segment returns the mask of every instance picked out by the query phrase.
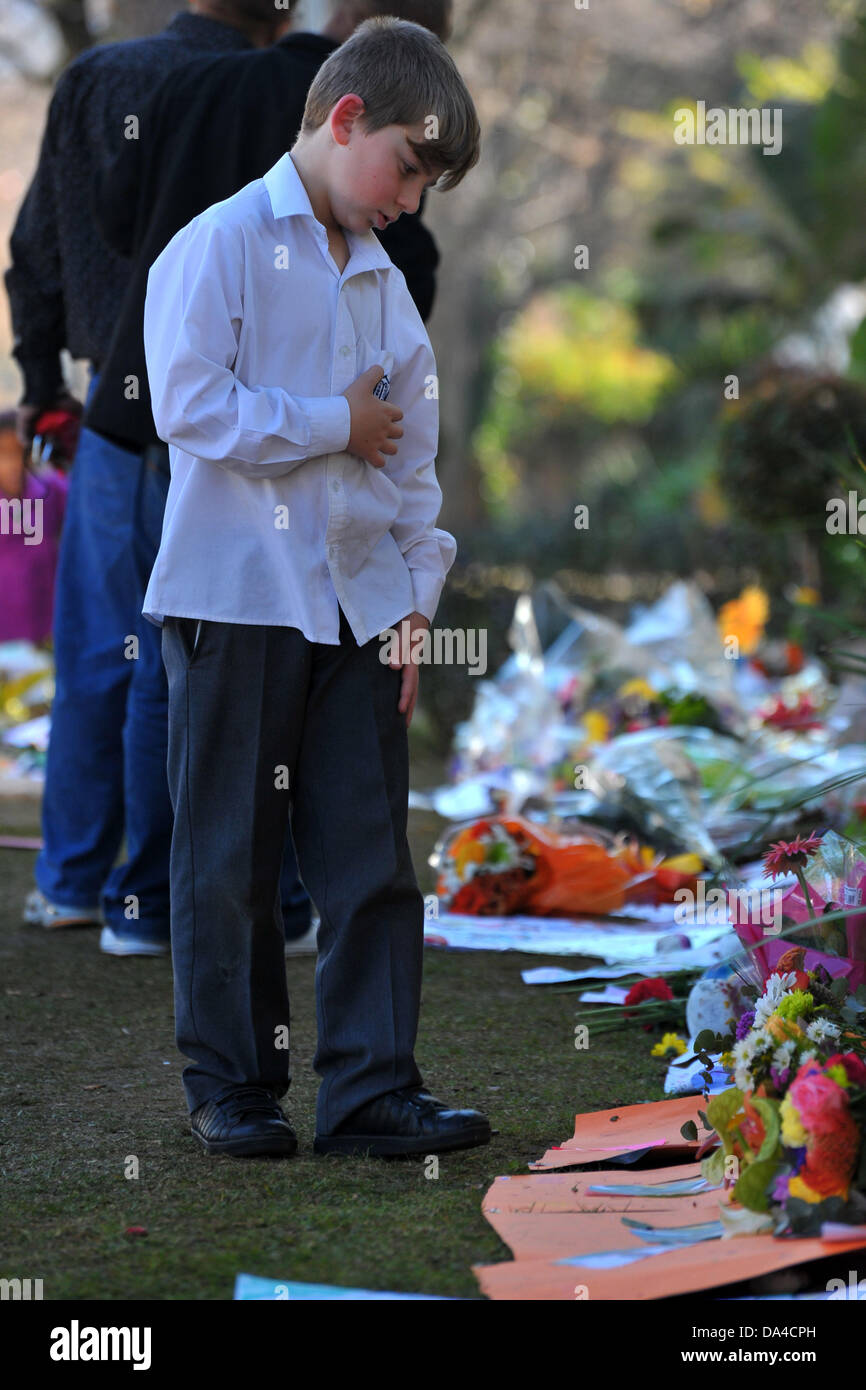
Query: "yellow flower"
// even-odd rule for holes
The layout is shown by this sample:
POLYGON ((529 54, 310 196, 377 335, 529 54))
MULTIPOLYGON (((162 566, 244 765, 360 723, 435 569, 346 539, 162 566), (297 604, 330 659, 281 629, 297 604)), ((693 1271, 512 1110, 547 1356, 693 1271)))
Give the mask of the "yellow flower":
POLYGON ((473 840, 462 846, 456 856, 458 872, 463 875, 467 862, 483 862, 485 857, 485 852, 483 847, 478 840, 473 840))
POLYGON ((665 1057, 670 1051, 676 1055, 680 1055, 687 1050, 687 1046, 684 1040, 675 1033, 663 1033, 662 1040, 651 1049, 651 1056, 665 1057))
POLYGON ((849 1081, 844 1066, 840 1064, 826 1067, 825 1074, 833 1079, 839 1085, 848 1089, 849 1081))
POLYGON ((659 868, 686 875, 697 875, 703 870, 703 862, 695 853, 684 853, 665 858, 660 862, 659 868))
POLYGON ((796 1109, 788 1096, 781 1101, 780 1116, 782 1123, 781 1134, 783 1142, 787 1147, 798 1148, 806 1146, 808 1135, 802 1124, 799 1113, 796 1109))
POLYGON ((824 1197, 806 1184, 799 1176, 794 1176, 789 1179, 788 1190, 790 1196, 803 1200, 811 1204, 817 1204, 824 1200, 824 1197))
POLYGON ((740 655, 751 655, 759 645, 769 614, 769 601, 765 592, 758 586, 749 586, 744 589, 739 597, 723 605, 717 617, 719 637, 724 644, 731 638, 736 638, 740 655))
POLYGON ((780 1044, 790 1040, 802 1039, 805 1035, 797 1023, 782 1016, 776 1011, 770 1015, 765 1025, 765 1031, 780 1044))
POLYGON ((591 743, 601 743, 607 741, 610 733, 610 720, 602 711, 595 709, 589 709, 582 715, 582 721, 586 734, 587 740, 591 743))
POLYGON ((619 697, 627 697, 631 695, 640 695, 649 701, 655 700, 658 692, 643 678, 632 678, 623 683, 619 688, 617 693, 619 697))
POLYGON ((792 596, 792 600, 796 604, 807 606, 816 606, 820 600, 820 596, 818 590, 813 587, 807 586, 799 586, 794 589, 792 596))

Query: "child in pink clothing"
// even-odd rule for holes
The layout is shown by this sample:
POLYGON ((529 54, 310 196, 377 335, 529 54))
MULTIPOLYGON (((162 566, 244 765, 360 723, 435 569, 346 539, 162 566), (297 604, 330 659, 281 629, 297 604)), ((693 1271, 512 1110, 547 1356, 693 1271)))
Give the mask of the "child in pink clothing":
POLYGON ((69 482, 64 474, 52 468, 37 475, 24 467, 22 449, 15 433, 13 411, 0 415, 0 641, 27 640, 38 644, 50 637, 52 632, 54 586, 60 537, 69 482))

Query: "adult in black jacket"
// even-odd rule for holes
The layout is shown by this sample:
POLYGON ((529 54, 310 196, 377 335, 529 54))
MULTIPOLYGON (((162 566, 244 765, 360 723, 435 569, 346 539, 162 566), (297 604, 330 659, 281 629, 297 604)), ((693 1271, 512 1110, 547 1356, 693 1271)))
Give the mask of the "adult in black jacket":
MULTIPOLYGON (((125 139, 119 131, 117 155, 99 184, 95 212, 107 241, 120 254, 133 258, 132 272, 106 360, 85 418, 90 428, 128 449, 140 450, 158 440, 152 417, 143 342, 143 314, 149 268, 177 231, 206 208, 230 196, 271 168, 293 143, 300 128, 307 92, 321 64, 350 33, 342 5, 323 34, 291 33, 265 51, 192 61, 159 86, 139 113, 138 139, 125 139)), ((379 235, 385 250, 404 275, 421 317, 426 320, 432 308, 439 255, 433 237, 421 220, 423 201, 416 214, 404 214, 379 235)), ((368 5, 350 24, 378 12, 412 20, 422 13, 440 38, 447 37, 450 0, 382 0, 368 5)))
MULTIPOLYGON (((148 470, 143 459, 84 428, 77 447, 61 541, 54 606, 55 693, 42 808, 43 846, 35 865, 36 886, 28 895, 23 914, 31 925, 50 928, 102 922, 101 949, 112 954, 163 954, 169 950, 169 851, 173 818, 166 774, 167 691, 158 635, 140 611, 159 536, 161 479, 148 470), (126 858, 115 863, 125 838, 126 858)), ((285 31, 291 10, 270 0, 193 0, 159 33, 132 41, 94 46, 77 57, 62 73, 51 101, 37 168, 12 231, 10 266, 5 278, 24 389, 17 415, 19 438, 29 445, 39 413, 58 404, 77 409, 63 378, 61 350, 88 360, 96 374, 106 356, 126 283, 127 265, 106 246, 93 223, 90 206, 94 182, 112 155, 118 130, 165 76, 197 55, 238 52, 269 43, 285 31)))

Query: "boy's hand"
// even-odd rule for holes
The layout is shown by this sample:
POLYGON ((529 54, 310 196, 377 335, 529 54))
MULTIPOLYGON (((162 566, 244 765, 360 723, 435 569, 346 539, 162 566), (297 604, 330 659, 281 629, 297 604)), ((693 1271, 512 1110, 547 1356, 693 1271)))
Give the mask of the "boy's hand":
POLYGON ((389 663, 391 669, 402 669, 403 674, 402 678, 398 712, 406 714, 406 725, 409 729, 417 698, 419 679, 419 665, 410 660, 414 633, 418 631, 429 630, 430 622, 424 615, 416 611, 396 625, 398 654, 392 657, 389 663))
POLYGON ((378 468, 385 467, 386 455, 397 454, 397 444, 389 442, 403 436, 403 430, 396 422, 403 418, 403 412, 373 395, 373 390, 385 374, 382 365, 374 365, 362 374, 342 393, 350 403, 351 427, 347 450, 378 468))

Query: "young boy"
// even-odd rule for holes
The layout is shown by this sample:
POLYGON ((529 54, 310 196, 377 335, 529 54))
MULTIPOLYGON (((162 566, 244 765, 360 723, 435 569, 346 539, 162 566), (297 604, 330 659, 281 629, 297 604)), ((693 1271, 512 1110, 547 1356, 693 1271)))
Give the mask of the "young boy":
POLYGON ((368 21, 323 64, 309 92, 299 140, 264 177, 204 212, 176 235, 151 268, 145 311, 145 344, 156 426, 170 447, 171 477, 162 538, 142 611, 160 624, 169 686, 168 776, 175 819, 170 863, 177 1045, 194 1062, 183 1073, 193 1132, 209 1153, 289 1155, 298 1143, 277 1102, 289 1088, 289 1018, 278 891, 288 795, 301 876, 319 911, 317 1152, 394 1154, 468 1147, 489 1141, 489 1122, 477 1111, 449 1109, 426 1090, 414 1059, 422 971, 423 907, 407 844, 408 728, 417 693, 418 665, 385 665, 377 636, 389 627, 410 635, 431 623, 456 546, 451 535, 434 527, 442 498, 435 474, 438 422, 436 369, 430 342, 404 282, 370 230, 416 208, 426 182, 453 188, 478 160, 479 128, 472 100, 443 44, 419 25, 387 18, 368 21))

